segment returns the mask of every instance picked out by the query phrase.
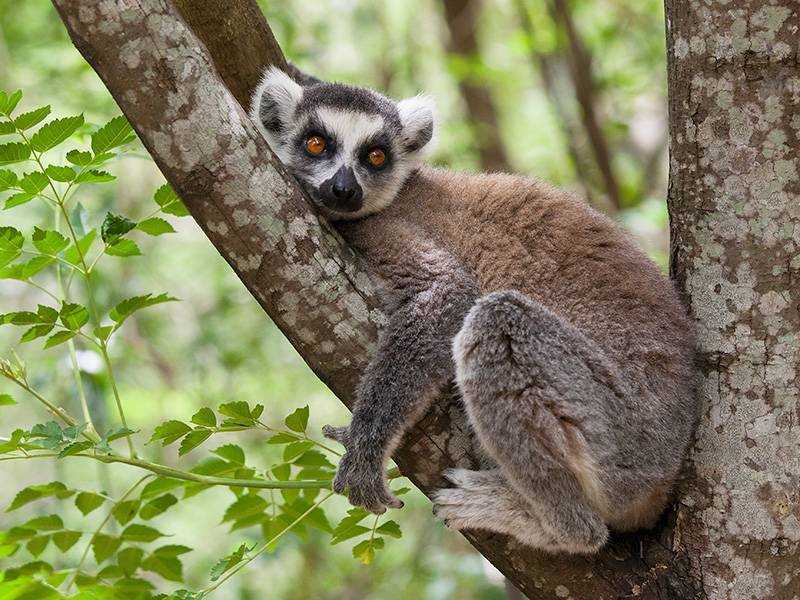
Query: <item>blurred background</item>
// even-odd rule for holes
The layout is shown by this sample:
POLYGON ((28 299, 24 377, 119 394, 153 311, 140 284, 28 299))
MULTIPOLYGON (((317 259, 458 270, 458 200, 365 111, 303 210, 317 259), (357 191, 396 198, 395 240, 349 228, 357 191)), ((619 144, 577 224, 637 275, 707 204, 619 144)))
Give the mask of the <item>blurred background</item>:
MULTIPOLYGON (((667 220, 665 202, 667 164, 666 89, 663 6, 661 0, 392 0, 381 2, 366 0, 260 2, 285 54, 303 69, 320 77, 368 86, 398 98, 425 91, 437 98, 442 126, 434 162, 463 170, 506 170, 533 175, 571 189, 625 225, 662 268, 666 266, 667 220)), ((187 419, 200 406, 238 400, 264 403, 268 420, 276 423, 296 406, 312 405, 310 430, 317 433, 324 423, 344 424, 350 416, 286 342, 190 218, 172 220, 178 235, 138 240, 145 255, 129 260, 106 259, 95 281, 103 305, 146 291, 168 292, 183 301, 139 313, 111 347, 129 420, 146 434, 167 417, 187 419)), ((486 599, 506 597, 502 578, 460 537, 433 520, 429 504, 416 490, 407 496, 407 507, 393 515, 404 531, 402 540, 391 540, 370 567, 353 560, 348 542, 332 547, 314 533, 291 537, 220 590, 217 597, 244 600, 268 597, 277 599, 356 598, 486 599)), ((84 112, 88 121, 99 124, 120 113, 105 88, 71 44, 51 4, 44 1, 0 0, 0 90, 24 89, 23 110, 50 103, 56 116, 84 112)), ((186 557, 188 584, 202 586, 212 562, 229 551, 242 536, 229 537, 220 522, 226 502, 214 500, 215 490, 188 501, 162 519, 175 540, 200 550, 186 557)), ((119 178, 113 186, 86 187, 79 198, 97 220, 109 209, 135 219, 151 212, 153 192, 164 180, 141 147, 108 169, 119 178)), ((119 494, 135 473, 86 462, 0 462, 0 506, 5 506, 22 486, 58 479, 119 494)), ((13 346, 30 365, 31 382, 50 397, 79 413, 66 352, 18 344, 19 330, 1 328, 0 356, 13 346)), ((78 353, 83 375, 100 429, 116 424, 109 384, 101 370, 100 357, 85 347, 78 353)), ((33 288, 5 280, 0 281, 0 313, 29 307, 40 299, 33 288)), ((25 401, 0 414, 0 435, 45 419, 37 405, 25 401)), ((0 224, 26 228, 47 215, 33 204, 0 214, 0 224)), ((148 458, 174 464, 175 449, 148 446, 148 458)), ((263 451, 263 438, 235 436, 253 457, 263 451)), ((1 380, 0 391, 22 396, 1 380)), ((332 514, 343 515, 347 505, 341 501, 332 514)))

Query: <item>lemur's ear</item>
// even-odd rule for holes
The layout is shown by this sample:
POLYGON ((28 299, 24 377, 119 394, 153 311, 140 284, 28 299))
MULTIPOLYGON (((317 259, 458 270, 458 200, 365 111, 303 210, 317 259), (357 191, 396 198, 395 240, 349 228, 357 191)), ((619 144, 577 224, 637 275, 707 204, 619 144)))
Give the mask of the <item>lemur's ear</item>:
POLYGON ((292 114, 303 95, 302 87, 288 75, 276 67, 272 66, 267 69, 259 85, 253 95, 250 110, 250 116, 270 143, 279 139, 287 125, 291 120, 292 114))
POLYGON ((407 152, 416 152, 429 144, 433 138, 435 130, 436 112, 435 102, 430 96, 419 95, 398 102, 397 106, 403 128, 402 135, 402 142, 407 152))

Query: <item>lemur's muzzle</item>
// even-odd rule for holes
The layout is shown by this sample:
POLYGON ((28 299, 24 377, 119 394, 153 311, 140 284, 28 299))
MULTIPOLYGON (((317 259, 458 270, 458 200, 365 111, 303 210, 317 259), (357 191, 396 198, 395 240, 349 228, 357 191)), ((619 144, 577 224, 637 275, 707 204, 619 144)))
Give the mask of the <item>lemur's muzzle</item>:
POLYGON ((339 212, 356 212, 363 206, 363 191, 357 180, 353 168, 343 165, 332 177, 321 184, 319 188, 320 197, 327 208, 339 212))

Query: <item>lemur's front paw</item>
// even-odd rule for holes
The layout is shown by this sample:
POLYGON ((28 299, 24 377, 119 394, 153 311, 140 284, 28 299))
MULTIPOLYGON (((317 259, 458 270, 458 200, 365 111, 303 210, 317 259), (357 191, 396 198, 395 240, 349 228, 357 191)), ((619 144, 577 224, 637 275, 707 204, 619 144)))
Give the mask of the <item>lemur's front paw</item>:
POLYGON ((333 486, 334 491, 341 494, 346 492, 351 505, 361 507, 375 514, 380 514, 386 511, 386 507, 395 508, 403 508, 403 502, 394 496, 388 487, 383 471, 382 465, 369 465, 354 459, 352 453, 348 451, 341 460, 333 486))

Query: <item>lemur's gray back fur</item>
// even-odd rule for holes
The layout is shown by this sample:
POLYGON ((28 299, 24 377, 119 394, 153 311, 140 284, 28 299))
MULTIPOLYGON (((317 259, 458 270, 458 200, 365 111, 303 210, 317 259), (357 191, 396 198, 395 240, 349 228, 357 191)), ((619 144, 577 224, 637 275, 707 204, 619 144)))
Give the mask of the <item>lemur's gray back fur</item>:
POLYGON ((354 248, 363 253, 384 288, 389 319, 375 356, 362 377, 351 426, 325 430, 347 447, 333 488, 348 492, 351 502, 376 512, 401 505, 385 484, 384 464, 404 434, 449 382, 456 381, 476 436, 497 467, 484 471, 453 470, 444 474, 454 486, 436 493, 437 512, 453 528, 481 528, 508 534, 527 544, 551 551, 592 552, 604 544, 610 527, 624 531, 651 524, 664 509, 696 422, 692 341, 688 319, 673 287, 613 223, 578 200, 539 181, 507 174, 469 175, 422 167, 419 162, 435 131, 431 102, 421 97, 397 103, 371 90, 317 82, 302 88, 280 72, 270 71, 256 94, 251 113, 275 151, 354 248), (335 151, 313 155, 304 149, 315 135, 335 151), (373 170, 364 160, 378 149, 388 158, 388 166, 373 170))

